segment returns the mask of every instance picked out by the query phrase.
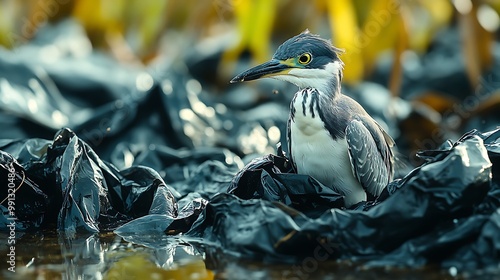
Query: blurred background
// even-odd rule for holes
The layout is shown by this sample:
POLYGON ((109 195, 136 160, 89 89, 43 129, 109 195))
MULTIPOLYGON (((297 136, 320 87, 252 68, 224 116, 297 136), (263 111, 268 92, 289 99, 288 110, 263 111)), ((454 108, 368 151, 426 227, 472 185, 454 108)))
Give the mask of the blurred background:
POLYGON ((140 152, 152 148, 143 144, 160 143, 173 148, 224 147, 237 156, 225 161, 233 162, 248 155, 273 153, 279 141, 283 141, 289 102, 296 89, 292 86, 270 80, 229 86, 228 81, 240 71, 270 58, 277 46, 287 39, 307 29, 331 40, 334 45, 345 50, 344 92, 358 100, 397 140, 400 155, 413 166, 421 162, 414 156, 417 150, 437 148, 446 138, 455 140, 463 133, 474 128, 485 131, 498 126, 500 103, 500 49, 499 44, 500 0, 378 0, 314 0, 235 0, 185 1, 121 0, 112 1, 90 0, 0 0, 0 44, 5 49, 0 52, 0 86, 2 125, 6 128, 0 138, 50 137, 60 127, 70 127, 105 157, 121 167, 148 161, 137 161, 140 152), (146 98, 136 92, 154 93, 156 87, 162 97, 146 98), (144 110, 161 111, 158 116, 140 117, 144 110), (113 151, 122 138, 129 139, 119 152, 113 151), (159 129, 170 138, 153 136, 159 129), (153 127, 151 133, 144 132, 144 126, 153 127), (141 127, 142 137, 132 127, 141 127), (163 104, 162 109, 151 109, 159 103, 163 104))
MULTIPOLYGON (((270 59, 275 49, 287 39, 307 29, 331 40, 334 45, 345 50, 341 58, 345 63, 343 92, 355 98, 396 139, 399 159, 404 163, 398 169, 398 177, 406 175, 409 169, 422 163, 416 155, 417 151, 435 149, 448 139, 456 140, 465 132, 475 129, 485 132, 497 127, 500 122, 500 0, 210 0, 206 1, 114 0, 0 0, 0 146, 7 145, 15 158, 36 158, 46 155, 49 142, 37 139, 52 139, 61 128, 68 127, 96 153, 84 149, 90 159, 98 158, 111 163, 120 170, 136 165, 148 166, 158 172, 178 200, 190 201, 197 198, 187 186, 194 185, 200 193, 216 194, 247 163, 258 156, 277 152, 278 142, 286 146, 286 127, 290 101, 297 90, 295 86, 269 79, 240 84, 229 84, 229 80, 243 70, 270 59), (19 139, 11 142, 2 139, 19 139)), ((25 265, 45 263, 51 265, 47 270, 68 270, 67 275, 98 275, 107 269, 111 279, 118 271, 146 278, 159 270, 135 255, 145 250, 111 235, 85 237, 67 244, 50 234, 37 232, 19 239, 18 262, 25 265), (109 270, 109 264, 125 254, 134 254, 109 270), (139 268, 135 273, 122 267, 139 268), (101 251, 110 251, 105 259, 101 251)), ((163 267, 174 267, 179 261, 171 257, 179 243, 158 239, 150 245, 163 267)), ((260 265, 248 264, 244 270, 230 263, 228 275, 247 275, 251 278, 268 278, 260 265)), ((196 272, 197 279, 212 279, 214 274, 206 269, 199 257, 187 270, 196 272)), ((328 263, 317 274, 337 276, 343 271, 328 263)), ((370 275, 369 271, 348 263, 347 273, 370 275)), ((209 268, 226 265, 216 253, 209 268)), ((142 190, 149 179, 126 182, 142 190)), ((192 255, 202 255, 191 248, 182 249, 192 255)), ((31 273, 53 276, 42 269, 31 273)), ((284 278, 282 268, 278 267, 275 274, 284 278)), ((46 180, 37 173, 30 179, 46 180)), ((412 277, 426 271, 410 271, 412 277)), ((55 178, 48 178, 49 190, 55 178)), ((381 274, 394 273, 383 268, 381 274)), ((447 273, 434 279, 450 277, 447 273)))

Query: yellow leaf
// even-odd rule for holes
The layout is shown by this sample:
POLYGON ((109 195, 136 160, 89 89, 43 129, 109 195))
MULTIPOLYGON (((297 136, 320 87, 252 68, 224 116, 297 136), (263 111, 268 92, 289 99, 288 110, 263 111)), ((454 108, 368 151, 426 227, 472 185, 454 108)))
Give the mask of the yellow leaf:
POLYGON ((237 26, 240 37, 238 44, 234 47, 224 52, 221 65, 227 67, 229 62, 233 62, 247 49, 252 55, 254 62, 262 62, 271 58, 269 49, 271 38, 273 23, 277 5, 277 0, 234 0, 233 3, 237 26))
POLYGON ((73 12, 73 16, 79 20, 87 32, 91 41, 98 44, 103 44, 107 35, 114 35, 119 34, 123 35, 124 30, 122 22, 123 9, 126 3, 122 0, 109 1, 93 0, 76 0, 73 12))
POLYGON ((376 61, 382 52, 393 49, 396 45, 396 41, 405 38, 399 38, 400 32, 400 25, 399 20, 400 16, 399 3, 394 0, 381 0, 379 1, 372 1, 371 10, 363 24, 362 30, 359 39, 359 45, 363 50, 363 56, 365 64, 365 73, 370 73, 376 61))
POLYGON ((404 19, 408 26, 410 35, 409 40, 409 47, 420 53, 422 53, 426 51, 429 45, 434 38, 436 32, 441 30, 449 24, 453 16, 453 7, 450 0, 420 0, 416 2, 407 2, 409 1, 402 2, 403 7, 407 12, 405 15, 404 19))
POLYGON ((344 76, 344 82, 353 84, 359 81, 363 78, 364 66, 362 55, 362 48, 359 44, 358 39, 359 29, 357 25, 357 16, 352 1, 348 0, 340 0, 334 1, 326 0, 330 24, 333 35, 333 41, 335 46, 345 49, 347 51, 342 55, 342 59, 345 63, 344 76))

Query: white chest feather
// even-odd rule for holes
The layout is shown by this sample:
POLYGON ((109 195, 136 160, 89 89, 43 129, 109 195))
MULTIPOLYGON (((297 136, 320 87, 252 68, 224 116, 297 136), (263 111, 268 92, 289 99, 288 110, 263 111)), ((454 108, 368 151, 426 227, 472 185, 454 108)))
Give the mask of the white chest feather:
POLYGON ((366 194, 359 182, 353 174, 348 152, 347 140, 344 138, 333 139, 325 127, 323 122, 320 117, 318 108, 318 92, 311 92, 304 90, 296 95, 292 104, 293 117, 290 123, 291 153, 299 174, 309 175, 316 179, 325 185, 334 189, 345 196, 346 205, 349 206, 363 200, 366 200, 366 194))

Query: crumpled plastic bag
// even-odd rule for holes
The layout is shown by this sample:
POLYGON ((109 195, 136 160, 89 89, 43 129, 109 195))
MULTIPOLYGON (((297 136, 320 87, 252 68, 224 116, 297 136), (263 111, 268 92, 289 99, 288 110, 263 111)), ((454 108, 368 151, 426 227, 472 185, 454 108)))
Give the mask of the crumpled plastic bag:
MULTIPOLYGON (((270 262, 301 262, 310 258, 363 260, 369 265, 399 265, 418 266, 430 263, 439 263, 464 269, 490 266, 498 262, 498 239, 497 234, 500 202, 499 177, 491 172, 499 167, 499 145, 500 129, 488 133, 470 132, 455 143, 447 142, 438 150, 420 153, 427 162, 404 177, 389 184, 384 195, 374 202, 353 210, 342 208, 342 197, 308 176, 291 173, 285 157, 272 155, 253 160, 238 173, 224 165, 208 160, 197 169, 178 191, 166 184, 159 174, 151 168, 140 166, 119 170, 99 158, 89 146, 68 129, 63 129, 56 134, 53 141, 37 139, 0 141, 2 173, 15 169, 16 183, 20 184, 17 202, 16 215, 19 230, 57 226, 59 230, 69 233, 77 231, 101 231, 117 228, 115 232, 132 240, 134 235, 163 232, 173 236, 184 232, 180 237, 205 248, 208 254, 217 248, 240 258, 264 260, 270 262)), ((5 229, 8 213, 3 206, 2 228, 5 229)))
MULTIPOLYGON (((295 174, 288 159, 283 155, 270 155, 254 159, 235 175, 227 191, 228 193, 233 194, 240 198, 248 200, 257 198, 272 201, 280 202, 297 210, 313 215, 314 213, 319 214, 328 209, 333 208, 341 208, 344 204, 343 196, 332 189, 325 186, 315 179, 307 175, 295 174)), ((279 148, 278 154, 282 153, 279 148)))
MULTIPOLYGON (((112 229, 125 222, 148 214, 151 206, 157 211, 173 216, 178 214, 177 204, 173 195, 157 172, 150 168, 142 166, 133 167, 119 171, 111 164, 103 162, 89 146, 68 129, 63 129, 56 134, 52 142, 38 139, 22 140, 1 140, 0 144, 2 169, 6 172, 6 167, 16 165, 16 178, 25 178, 18 181, 16 197, 16 216, 18 229, 32 229, 42 227, 50 227, 56 223, 59 230, 71 233, 80 230, 95 232, 112 229), (17 155, 17 159, 13 159, 8 153, 17 155), (36 220, 31 216, 37 215, 36 220)), ((7 219, 7 212, 3 209, 3 219, 7 219)), ((2 189, 3 198, 7 193, 7 189, 2 189)), ((4 224, 0 228, 5 229, 4 224)))
MULTIPOLYGON (((402 179, 392 182, 388 187, 385 200, 379 201, 365 211, 355 210, 329 209, 318 217, 310 217, 283 203, 254 198, 245 200, 229 194, 220 194, 210 201, 200 217, 186 235, 199 238, 201 243, 217 244, 228 253, 241 257, 276 262, 299 262, 308 260, 345 259, 369 261, 371 265, 403 265, 418 266, 428 263, 440 263, 446 266, 455 266, 461 268, 480 267, 485 264, 492 265, 499 262, 498 235, 492 233, 498 228, 499 186, 498 176, 492 176, 492 157, 496 169, 498 164, 500 130, 484 134, 472 131, 455 143, 439 150, 422 153, 428 162, 417 168, 402 179), (484 260, 480 254, 456 254, 469 249, 476 252, 483 252, 490 257, 484 260)), ((267 176, 255 176, 254 184, 272 185, 260 179, 267 176)), ((250 177, 256 171, 249 168, 250 177)), ((245 183, 239 187, 247 187, 250 183, 245 183)), ((266 198, 265 192, 261 197, 266 198)))

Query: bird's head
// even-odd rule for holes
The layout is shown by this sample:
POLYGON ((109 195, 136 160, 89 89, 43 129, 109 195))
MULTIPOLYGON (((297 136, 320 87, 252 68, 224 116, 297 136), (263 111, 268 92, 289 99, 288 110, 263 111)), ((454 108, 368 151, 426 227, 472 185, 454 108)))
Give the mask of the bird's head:
POLYGON ((243 72, 232 79, 231 83, 254 80, 267 77, 285 81, 295 84, 300 88, 315 88, 322 92, 334 94, 340 91, 340 84, 342 77, 343 64, 338 55, 343 51, 331 45, 330 41, 321 38, 320 36, 311 33, 308 30, 296 36, 289 39, 279 46, 271 60, 243 72))

